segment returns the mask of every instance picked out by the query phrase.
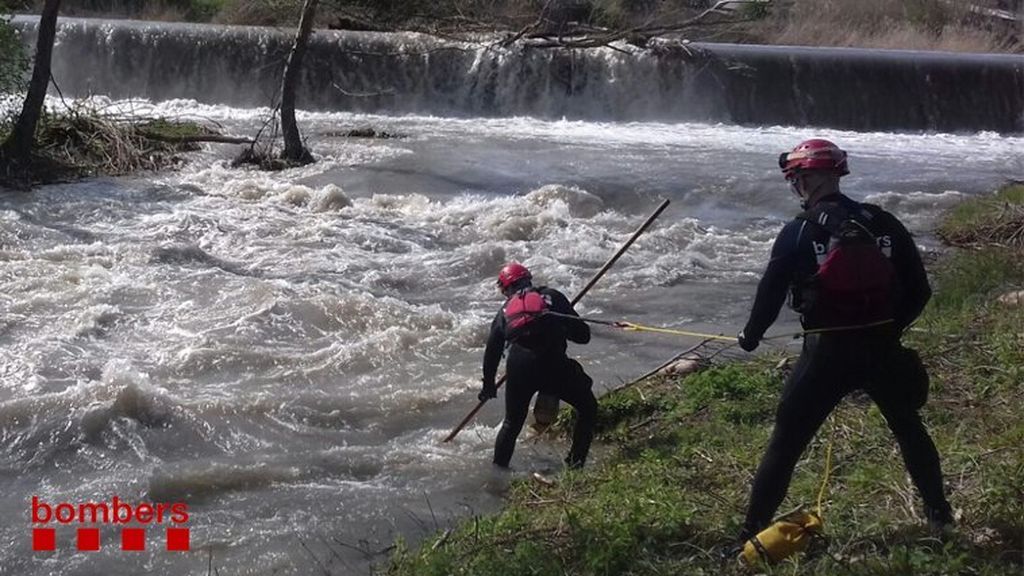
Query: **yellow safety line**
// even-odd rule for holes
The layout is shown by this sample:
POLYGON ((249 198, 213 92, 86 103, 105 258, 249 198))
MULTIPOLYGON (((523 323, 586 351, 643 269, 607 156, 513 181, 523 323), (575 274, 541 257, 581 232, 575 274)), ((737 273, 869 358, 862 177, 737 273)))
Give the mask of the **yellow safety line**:
POLYGON ((822 518, 822 505, 831 472, 831 465, 833 444, 833 440, 830 438, 829 443, 827 447, 825 471, 823 477, 817 501, 817 514, 819 518, 822 518))
MULTIPOLYGON (((622 321, 611 323, 616 327, 629 331, 637 331, 702 338, 727 341, 735 341, 736 337, 673 329, 641 325, 630 322, 622 321)), ((796 332, 765 337, 762 341, 803 336, 807 335, 861 329, 879 326, 892 323, 891 319, 859 325, 813 329, 796 332)))
POLYGON ((679 330, 657 327, 653 327, 640 325, 629 322, 619 322, 615 324, 620 328, 629 331, 638 331, 676 335, 718 340, 731 341, 735 341, 737 337, 733 336, 716 335, 690 331, 679 330))

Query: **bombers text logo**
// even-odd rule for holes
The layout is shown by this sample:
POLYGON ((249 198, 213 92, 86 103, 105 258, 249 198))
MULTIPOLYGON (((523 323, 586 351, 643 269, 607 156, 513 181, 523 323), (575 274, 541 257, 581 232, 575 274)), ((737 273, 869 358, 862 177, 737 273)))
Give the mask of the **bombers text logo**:
POLYGON ((161 533, 162 547, 169 551, 188 551, 190 547, 190 529, 184 525, 189 519, 187 503, 146 503, 130 504, 115 496, 108 502, 61 503, 48 503, 33 495, 31 502, 32 544, 33 551, 54 551, 57 547, 57 535, 59 530, 63 538, 71 534, 71 525, 75 526, 75 541, 77 551, 98 551, 101 547, 101 527, 111 526, 120 531, 120 549, 124 551, 145 551, 147 542, 147 527, 152 526, 163 529, 152 531, 161 533))

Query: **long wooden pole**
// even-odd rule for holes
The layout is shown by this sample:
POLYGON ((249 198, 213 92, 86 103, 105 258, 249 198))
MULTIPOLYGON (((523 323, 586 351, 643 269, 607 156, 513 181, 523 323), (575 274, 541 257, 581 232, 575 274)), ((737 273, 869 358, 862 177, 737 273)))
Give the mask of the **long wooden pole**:
MULTIPOLYGON (((665 199, 661 204, 634 233, 629 239, 603 266, 575 296, 570 302, 574 305, 579 302, 586 294, 617 261, 639 237, 658 217, 669 205, 670 200, 665 199)), ((444 438, 442 442, 449 442, 457 436, 482 408, 487 401, 479 401, 476 407, 470 411, 462 421, 444 438)), ((506 380, 507 375, 502 375, 496 383, 496 387, 500 388, 506 380)))

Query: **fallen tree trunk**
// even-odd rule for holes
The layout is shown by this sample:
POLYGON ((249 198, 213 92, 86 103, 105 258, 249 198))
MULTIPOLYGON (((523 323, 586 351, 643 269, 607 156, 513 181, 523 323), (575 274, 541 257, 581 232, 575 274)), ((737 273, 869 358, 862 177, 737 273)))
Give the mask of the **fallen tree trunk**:
POLYGON ((179 144, 200 143, 215 143, 238 144, 252 144, 256 141, 250 138, 227 136, 215 134, 205 135, 189 135, 173 136, 160 134, 156 134, 143 131, 139 133, 141 137, 162 142, 179 144))

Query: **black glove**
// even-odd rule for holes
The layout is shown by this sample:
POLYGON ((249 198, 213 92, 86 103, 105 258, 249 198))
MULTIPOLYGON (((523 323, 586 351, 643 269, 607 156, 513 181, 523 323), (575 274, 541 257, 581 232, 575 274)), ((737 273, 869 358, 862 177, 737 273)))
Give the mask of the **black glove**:
POLYGON ((497 386, 492 382, 488 382, 484 381, 482 388, 478 395, 478 400, 481 402, 485 402, 490 399, 497 398, 497 386))
POLYGON ((760 340, 759 338, 748 338, 745 334, 743 330, 738 334, 737 338, 739 346, 746 352, 752 352, 758 347, 760 340))

